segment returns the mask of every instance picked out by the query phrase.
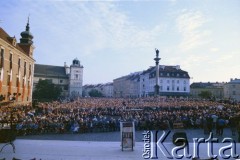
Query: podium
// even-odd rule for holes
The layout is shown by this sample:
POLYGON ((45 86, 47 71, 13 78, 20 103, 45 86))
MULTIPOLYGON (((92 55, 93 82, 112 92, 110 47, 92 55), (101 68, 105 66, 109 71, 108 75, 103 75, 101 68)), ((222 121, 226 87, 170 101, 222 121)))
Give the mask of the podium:
POLYGON ((135 145, 135 127, 134 122, 120 122, 120 127, 121 143, 122 151, 131 149, 133 152, 133 148, 135 145))

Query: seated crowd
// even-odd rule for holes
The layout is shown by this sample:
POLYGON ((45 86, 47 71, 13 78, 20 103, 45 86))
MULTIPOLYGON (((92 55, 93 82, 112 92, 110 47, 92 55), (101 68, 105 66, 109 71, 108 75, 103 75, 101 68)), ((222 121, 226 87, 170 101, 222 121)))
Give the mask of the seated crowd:
POLYGON ((240 104, 226 104, 217 102, 201 100, 169 98, 165 99, 158 97, 147 97, 145 98, 126 99, 120 98, 82 98, 73 102, 63 103, 59 102, 43 103, 38 103, 37 107, 33 108, 30 106, 18 106, 10 107, 4 106, 0 107, 0 122, 8 122, 12 119, 14 123, 19 135, 51 133, 74 133, 95 132, 116 131, 120 129, 120 121, 134 121, 137 130, 168 129, 173 129, 174 123, 182 123, 185 128, 203 128, 206 134, 215 129, 216 129, 217 134, 222 135, 224 127, 230 127, 234 136, 235 133, 240 111, 240 104))

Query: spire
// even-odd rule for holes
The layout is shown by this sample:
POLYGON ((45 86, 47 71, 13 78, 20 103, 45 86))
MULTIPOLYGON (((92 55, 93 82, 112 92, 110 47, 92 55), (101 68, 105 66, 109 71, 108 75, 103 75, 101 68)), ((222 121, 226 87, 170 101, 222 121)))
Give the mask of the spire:
POLYGON ((28 19, 26 27, 26 31, 29 31, 30 27, 29 26, 29 17, 28 15, 28 19))
POLYGON ((33 40, 33 36, 30 31, 29 22, 29 17, 28 15, 27 25, 26 26, 26 30, 22 32, 21 33, 20 43, 23 44, 32 44, 33 43, 32 38, 33 40))

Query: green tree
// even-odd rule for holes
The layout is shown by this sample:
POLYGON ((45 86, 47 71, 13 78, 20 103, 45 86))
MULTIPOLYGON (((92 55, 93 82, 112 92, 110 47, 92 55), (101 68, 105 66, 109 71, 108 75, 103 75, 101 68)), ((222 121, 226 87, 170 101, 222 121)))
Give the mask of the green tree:
POLYGON ((47 101, 58 100, 56 99, 60 96, 61 92, 61 88, 58 86, 52 83, 51 81, 47 80, 39 80, 37 84, 33 93, 33 99, 37 99, 39 101, 47 101))
POLYGON ((89 93, 88 93, 90 97, 103 97, 103 94, 99 91, 95 89, 91 89, 93 90, 89 91, 89 93))
POLYGON ((201 98, 206 99, 211 99, 212 95, 213 94, 209 91, 201 91, 199 95, 201 98))

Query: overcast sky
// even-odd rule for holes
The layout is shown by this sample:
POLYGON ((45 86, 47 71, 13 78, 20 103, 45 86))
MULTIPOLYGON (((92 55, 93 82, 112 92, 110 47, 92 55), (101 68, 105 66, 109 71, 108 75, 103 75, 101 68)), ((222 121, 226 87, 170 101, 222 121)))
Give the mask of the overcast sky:
POLYGON ((228 81, 232 78, 240 78, 240 0, 182 0, 178 1, 172 0, 150 1, 89 1, 23 0, 0 0, 0 26, 11 36, 15 35, 19 42, 20 34, 25 29, 28 15, 30 15, 30 30, 34 37, 34 44, 36 48, 34 52, 35 63, 63 66, 65 61, 69 66, 76 56, 84 67, 84 84, 110 82, 114 79, 129 73, 148 69, 148 66, 154 66, 155 48, 160 49, 161 65, 180 65, 181 69, 187 71, 192 78, 190 82, 217 82, 228 81))

